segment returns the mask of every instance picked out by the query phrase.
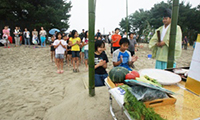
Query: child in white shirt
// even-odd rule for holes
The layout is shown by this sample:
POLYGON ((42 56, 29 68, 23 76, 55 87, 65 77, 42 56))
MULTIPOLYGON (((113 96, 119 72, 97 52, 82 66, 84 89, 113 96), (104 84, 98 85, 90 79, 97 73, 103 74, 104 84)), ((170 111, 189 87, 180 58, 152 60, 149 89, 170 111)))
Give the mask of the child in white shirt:
POLYGON ((67 47, 67 45, 66 40, 65 42, 62 38, 62 34, 61 33, 57 33, 56 38, 57 38, 59 39, 55 40, 53 44, 55 49, 55 55, 57 67, 57 73, 59 73, 59 74, 64 72, 63 69, 63 63, 65 50, 67 47))

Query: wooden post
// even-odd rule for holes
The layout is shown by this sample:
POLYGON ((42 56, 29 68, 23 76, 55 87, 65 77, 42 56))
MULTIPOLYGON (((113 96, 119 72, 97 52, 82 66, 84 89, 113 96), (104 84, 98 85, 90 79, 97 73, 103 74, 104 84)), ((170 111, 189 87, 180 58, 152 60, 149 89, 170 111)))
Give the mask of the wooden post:
POLYGON ((129 26, 128 13, 128 0, 126 0, 126 22, 127 30, 126 28, 127 37, 128 39, 128 33, 129 29, 128 31, 129 26))
POLYGON ((94 61, 94 42, 95 26, 95 6, 96 6, 94 1, 96 0, 89 0, 88 4, 89 2, 89 60, 88 58, 89 62, 89 95, 91 96, 95 96, 95 76, 94 61))
POLYGON ((176 42, 176 38, 177 24, 178 19, 179 5, 179 0, 173 0, 172 16, 171 27, 170 34, 169 45, 168 60, 167 64, 167 68, 173 68, 174 60, 175 46, 176 42))

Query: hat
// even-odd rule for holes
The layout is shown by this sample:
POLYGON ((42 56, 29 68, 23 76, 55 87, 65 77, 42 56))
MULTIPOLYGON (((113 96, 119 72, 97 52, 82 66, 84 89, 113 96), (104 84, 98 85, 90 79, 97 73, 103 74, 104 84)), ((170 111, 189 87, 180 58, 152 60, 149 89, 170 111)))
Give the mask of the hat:
POLYGON ((163 17, 167 17, 171 18, 172 14, 172 13, 171 9, 168 8, 164 10, 163 17))

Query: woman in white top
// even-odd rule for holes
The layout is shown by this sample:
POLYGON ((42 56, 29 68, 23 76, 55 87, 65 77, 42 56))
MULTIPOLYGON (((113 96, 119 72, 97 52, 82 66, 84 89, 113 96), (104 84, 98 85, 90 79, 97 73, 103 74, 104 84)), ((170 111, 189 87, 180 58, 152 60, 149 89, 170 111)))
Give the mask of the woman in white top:
POLYGON ((40 31, 39 35, 40 33, 41 46, 41 47, 45 47, 46 45, 46 41, 45 43, 46 39, 46 36, 47 34, 43 27, 42 26, 40 31))
POLYGON ((26 27, 25 30, 23 33, 25 45, 26 48, 27 44, 27 42, 30 48, 30 33, 27 29, 26 27))
POLYGON ((14 31, 15 38, 14 36, 15 40, 15 45, 17 48, 20 44, 20 34, 19 36, 20 32, 18 27, 16 27, 14 31))
POLYGON ((38 43, 39 44, 38 36, 38 32, 34 27, 34 30, 32 32, 32 43, 35 45, 34 48, 37 48, 38 43))

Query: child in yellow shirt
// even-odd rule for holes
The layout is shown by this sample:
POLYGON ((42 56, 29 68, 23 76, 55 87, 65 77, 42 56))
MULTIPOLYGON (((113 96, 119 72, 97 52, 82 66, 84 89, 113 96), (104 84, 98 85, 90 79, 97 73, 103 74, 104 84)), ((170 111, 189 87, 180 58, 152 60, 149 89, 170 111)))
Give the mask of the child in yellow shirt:
POLYGON ((79 60, 80 54, 79 56, 80 50, 80 44, 81 40, 78 36, 78 34, 76 30, 73 30, 71 34, 72 36, 69 40, 69 45, 70 43, 72 53, 73 65, 73 72, 79 72, 79 68, 78 70, 79 64, 79 60))

